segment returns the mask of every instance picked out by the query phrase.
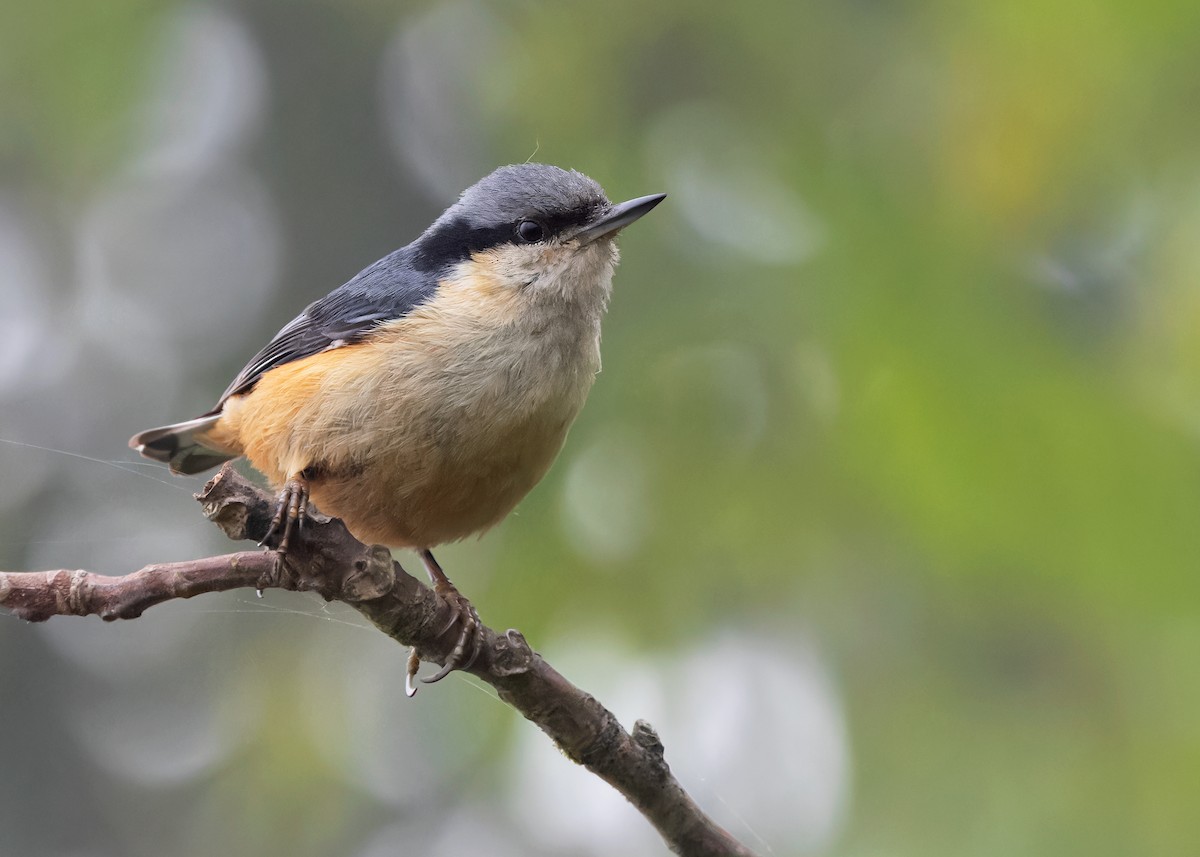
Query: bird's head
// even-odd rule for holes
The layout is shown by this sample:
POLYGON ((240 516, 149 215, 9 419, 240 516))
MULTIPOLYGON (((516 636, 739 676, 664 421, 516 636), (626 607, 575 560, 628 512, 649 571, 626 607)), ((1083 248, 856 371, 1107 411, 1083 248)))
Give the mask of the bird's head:
POLYGON ((654 208, 666 194, 646 196, 618 204, 611 203, 598 183, 581 173, 533 163, 500 167, 463 192, 459 200, 444 212, 414 244, 416 263, 425 270, 449 273, 465 262, 482 267, 502 285, 528 293, 531 299, 544 298, 604 303, 618 256, 614 239, 619 231, 654 208))

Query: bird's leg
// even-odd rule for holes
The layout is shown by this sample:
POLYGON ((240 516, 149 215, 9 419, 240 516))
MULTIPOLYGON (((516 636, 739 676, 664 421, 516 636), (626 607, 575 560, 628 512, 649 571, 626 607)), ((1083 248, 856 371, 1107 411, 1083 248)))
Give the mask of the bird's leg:
MULTIPOLYGON (((421 550, 420 556, 428 574, 434 585, 434 591, 453 608, 454 614, 450 623, 442 634, 456 623, 461 623, 462 628, 455 646, 448 656, 441 670, 432 677, 421 679, 426 683, 438 682, 455 669, 468 669, 478 655, 482 645, 482 624, 475 609, 469 600, 463 596, 445 574, 429 550, 421 550)), ((416 691, 411 682, 420 663, 415 648, 409 657, 407 690, 410 696, 416 691)))
POLYGON ((281 557, 286 555, 292 533, 301 529, 308 509, 310 492, 308 481, 303 471, 289 477, 278 494, 276 508, 268 530, 260 545, 265 545, 277 535, 282 533, 276 548, 281 557))

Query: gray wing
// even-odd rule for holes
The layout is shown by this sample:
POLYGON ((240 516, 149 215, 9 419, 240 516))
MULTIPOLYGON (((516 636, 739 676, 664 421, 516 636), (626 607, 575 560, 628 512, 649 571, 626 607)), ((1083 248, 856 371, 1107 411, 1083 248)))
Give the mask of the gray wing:
POLYGON ((327 350, 358 342, 382 323, 404 317, 415 307, 428 300, 437 289, 437 277, 417 271, 412 265, 410 248, 402 248, 370 266, 345 284, 309 306, 298 316, 282 328, 267 346, 252 358, 223 393, 213 413, 220 409, 228 397, 249 391, 265 373, 281 365, 327 350))

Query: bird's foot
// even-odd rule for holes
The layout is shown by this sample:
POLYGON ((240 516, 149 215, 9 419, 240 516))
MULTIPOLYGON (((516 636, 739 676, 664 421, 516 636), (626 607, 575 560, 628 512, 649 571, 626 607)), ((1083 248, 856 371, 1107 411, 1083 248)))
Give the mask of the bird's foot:
POLYGON ((259 544, 266 545, 279 535, 279 540, 274 548, 282 554, 286 554, 292 534, 303 530, 303 522, 308 510, 310 493, 308 482, 302 472, 289 477, 278 494, 275 512, 265 536, 259 544))
MULTIPOLYGON (((483 645, 482 623, 477 612, 469 600, 463 596, 445 574, 430 552, 426 550, 421 552, 421 558, 434 585, 434 591, 452 607, 452 620, 439 634, 444 634, 456 624, 461 624, 461 629, 455 645, 447 657, 441 669, 433 676, 421 679, 425 684, 439 681, 455 670, 466 670, 473 664, 483 645)), ((417 691, 413 682, 420 664, 418 652, 415 648, 410 651, 406 684, 406 691, 410 697, 417 691)))
MULTIPOLYGON (((260 542, 260 546, 267 546, 278 537, 278 541, 274 546, 276 557, 274 573, 277 582, 285 570, 284 563, 293 535, 301 532, 308 511, 310 495, 308 482, 303 473, 298 473, 290 476, 278 494, 275 511, 266 534, 260 542)), ((260 581, 260 592, 263 587, 260 581)))

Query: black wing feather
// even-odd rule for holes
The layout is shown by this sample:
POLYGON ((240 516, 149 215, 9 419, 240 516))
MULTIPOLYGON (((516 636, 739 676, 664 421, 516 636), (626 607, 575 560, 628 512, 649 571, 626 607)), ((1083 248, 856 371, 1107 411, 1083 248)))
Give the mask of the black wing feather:
POLYGON ((431 297, 437 288, 437 278, 414 269, 411 248, 405 247, 381 259, 329 294, 310 305, 298 316, 282 328, 267 346, 252 358, 228 387, 212 413, 219 409, 229 397, 249 391, 265 373, 284 364, 327 350, 359 341, 380 324, 403 317, 431 297))

